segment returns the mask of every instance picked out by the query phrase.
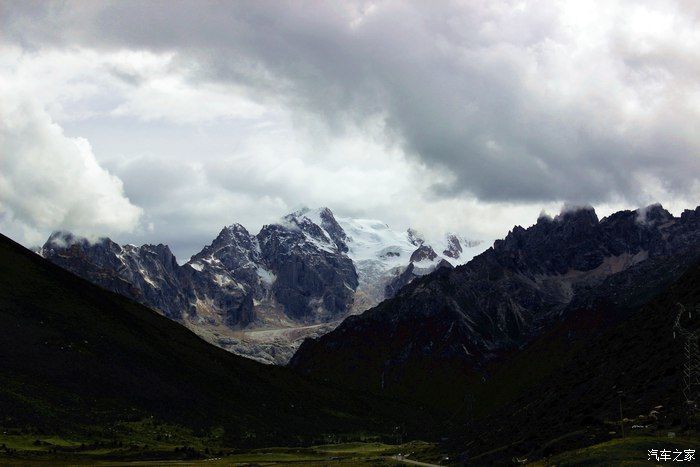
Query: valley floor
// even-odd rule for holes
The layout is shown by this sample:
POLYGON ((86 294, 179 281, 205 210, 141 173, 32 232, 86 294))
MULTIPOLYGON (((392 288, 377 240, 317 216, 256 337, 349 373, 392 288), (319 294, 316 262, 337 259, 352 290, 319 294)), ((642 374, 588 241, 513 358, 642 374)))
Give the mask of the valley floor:
MULTIPOLYGON (((395 445, 379 443, 351 443, 324 445, 301 448, 291 447, 274 447, 243 451, 232 450, 197 459, 138 460, 138 457, 172 456, 174 447, 167 445, 154 446, 145 451, 143 446, 117 449, 87 447, 82 450, 70 453, 62 452, 58 454, 52 452, 52 448, 78 448, 79 444, 58 438, 46 438, 41 440, 44 444, 37 445, 35 437, 25 436, 0 436, 0 464, 10 466, 84 466, 91 465, 107 467, 133 466, 156 467, 160 466, 249 465, 264 466, 285 464, 311 466, 342 465, 346 466, 383 465, 456 465, 442 453, 436 445, 418 441, 395 445), (14 450, 13 455, 8 455, 7 449, 14 450)), ((698 465, 697 456, 700 438, 694 437, 668 437, 638 436, 614 440, 559 454, 533 462, 523 459, 513 459, 517 463, 540 467, 553 466, 608 465, 640 466, 664 464, 669 461, 676 465, 679 461, 650 459, 650 451, 660 453, 665 450, 671 453, 693 450, 693 460, 683 460, 679 465, 698 465)))
POLYGON ((243 451, 235 450, 223 450, 214 454, 204 455, 198 451, 185 451, 180 447, 163 444, 156 446, 135 446, 108 448, 88 445, 55 437, 38 439, 31 436, 0 436, 0 464, 11 466, 35 465, 42 466, 80 466, 85 465, 114 466, 146 466, 251 465, 263 466, 267 465, 286 464, 310 466, 337 465, 402 465, 414 459, 422 465, 435 465, 443 456, 434 444, 417 441, 396 445, 377 443, 354 443, 336 444, 307 447, 274 447, 243 451), (180 455, 202 457, 193 459, 175 458, 180 455), (400 455, 405 462, 398 461, 400 455))

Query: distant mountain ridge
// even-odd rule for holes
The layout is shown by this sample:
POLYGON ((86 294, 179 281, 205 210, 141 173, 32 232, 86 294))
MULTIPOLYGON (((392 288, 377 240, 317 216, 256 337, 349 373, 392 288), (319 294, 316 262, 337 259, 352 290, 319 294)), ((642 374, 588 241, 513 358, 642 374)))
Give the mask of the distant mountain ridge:
MULTIPOLYGON (((541 217, 529 229, 517 226, 502 240, 464 265, 451 269, 446 268, 412 282, 391 298, 359 316, 351 316, 333 331, 317 339, 305 341, 289 364, 309 374, 376 391, 409 394, 435 400, 440 383, 446 389, 442 402, 463 396, 450 390, 452 382, 487 377, 489 362, 522 348, 552 325, 577 310, 596 307, 603 303, 621 316, 679 277, 700 252, 700 207, 675 217, 658 204, 635 211, 620 211, 600 220, 591 207, 567 210, 555 218, 541 217)), ((617 319, 613 314, 605 319, 617 319)))
POLYGON ((239 223, 224 227, 213 241, 180 267, 166 245, 120 246, 106 237, 93 242, 66 232, 54 232, 39 252, 43 257, 94 283, 145 304, 186 325, 209 341, 235 353, 269 363, 286 363, 305 337, 323 335, 350 314, 362 312, 394 293, 403 285, 442 266, 465 263, 479 247, 477 243, 451 234, 433 246, 443 254, 437 254, 417 231, 397 232, 378 221, 335 217, 328 208, 312 209, 305 208, 283 217, 278 223, 266 225, 255 236, 239 223))
MULTIPOLYGON (((93 285, 36 255, 0 234, 0 322, 4 330, 0 343, 0 420, 3 430, 33 430, 37 438, 45 439, 46 435, 111 437, 136 430, 135 438, 141 443, 139 424, 146 422, 152 427, 166 425, 169 433, 181 431, 231 447, 309 443, 326 433, 390 433, 395 425, 394 414, 411 414, 412 408, 349 391, 311 383, 287 368, 265 365, 227 352, 204 341, 182 326, 131 300, 93 285)), ((13 463, 11 451, 3 449, 3 459, 13 463)), ((53 463, 72 464, 64 457, 57 457, 53 463)), ((421 421, 431 414, 419 413, 411 417, 421 421)), ((31 464, 44 461, 33 458, 25 461, 31 464)))
MULTIPOLYGON (((218 238, 179 270, 187 280, 207 280, 216 294, 223 284, 233 294, 245 290, 245 277, 271 295, 252 296, 252 315, 235 315, 251 324, 228 328, 235 332, 263 334, 263 339, 280 337, 276 324, 285 319, 292 326, 284 329, 299 339, 317 333, 323 336, 305 340, 290 362, 291 371, 304 374, 303 381, 384 401, 401 401, 423 413, 406 419, 431 429, 455 461, 468 465, 503 464, 524 459, 537 460, 555 453, 617 438, 618 417, 625 417, 625 428, 643 424, 637 433, 651 436, 697 429, 697 421, 689 420, 681 382, 685 360, 683 343, 674 336, 673 324, 679 305, 695 311, 700 300, 700 206, 675 217, 658 204, 641 209, 620 211, 600 220, 592 207, 566 208, 556 217, 541 216, 530 228, 516 227, 490 248, 463 265, 448 261, 450 240, 427 243, 413 230, 400 235, 375 221, 335 219, 343 234, 322 218, 320 210, 295 213, 268 228, 269 234, 252 236, 235 225, 224 229, 218 238), (267 309, 277 298, 278 276, 289 285, 296 272, 317 261, 335 262, 337 254, 351 262, 357 283, 348 317, 333 331, 325 300, 306 300, 305 281, 299 281, 293 290, 281 290, 280 296, 299 301, 298 315, 288 315, 282 305, 267 309), (370 298, 374 292, 390 297, 362 314, 351 315, 362 293, 370 298), (279 263, 265 262, 266 251, 274 251, 279 263), (266 319, 274 326, 250 328, 266 319), (409 257, 409 265, 401 265, 398 258, 409 257)), ((75 249, 62 258, 85 262, 92 277, 132 294, 153 283, 162 288, 168 283, 155 277, 169 257, 164 246, 116 247, 103 239, 82 252, 79 239, 56 236, 54 248, 75 249), (137 271, 143 282, 125 280, 127 271, 137 271), (124 269, 114 270, 113 251, 124 269), (106 252, 90 250, 99 243, 106 252)), ((200 322, 195 330, 202 334, 208 315, 198 302, 193 311, 200 322)), ((697 330, 699 313, 693 312, 684 323, 697 330)), ((214 316, 222 303, 206 298, 214 316)), ((329 300, 344 296, 330 287, 329 300)), ((238 336, 231 345, 242 345, 238 336)))

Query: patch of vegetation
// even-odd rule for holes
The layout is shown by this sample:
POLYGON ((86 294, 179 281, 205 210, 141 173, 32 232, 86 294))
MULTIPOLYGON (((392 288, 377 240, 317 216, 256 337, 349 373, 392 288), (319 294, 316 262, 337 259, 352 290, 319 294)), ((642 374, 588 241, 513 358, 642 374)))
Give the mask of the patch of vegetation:
POLYGON ((45 462, 54 465, 135 465, 159 465, 165 461, 169 465, 178 464, 195 465, 201 463, 217 465, 246 464, 269 465, 279 463, 301 463, 305 465, 325 465, 330 462, 351 465, 378 465, 392 462, 391 457, 399 453, 409 454, 412 459, 433 459, 439 456, 436 446, 430 443, 412 442, 401 445, 391 445, 378 442, 368 443, 346 443, 305 447, 271 447, 245 450, 225 447, 217 434, 204 438, 194 437, 188 430, 178 427, 157 424, 149 419, 121 427, 118 435, 112 438, 66 438, 55 436, 38 436, 16 432, 0 434, 0 462, 4 465, 22 465, 28 461, 35 463, 45 462))
MULTIPOLYGON (((619 465, 630 466, 650 466, 649 450, 656 450, 683 451, 689 449, 699 452, 700 438, 676 438, 646 437, 635 437, 621 438, 575 450, 569 451, 529 464, 535 466, 558 466, 562 467, 573 466, 619 465)), ((697 464, 697 454, 692 464, 697 464)), ((691 462, 684 462, 679 465, 687 465, 691 462)), ((657 463, 655 458, 653 463, 657 463)))

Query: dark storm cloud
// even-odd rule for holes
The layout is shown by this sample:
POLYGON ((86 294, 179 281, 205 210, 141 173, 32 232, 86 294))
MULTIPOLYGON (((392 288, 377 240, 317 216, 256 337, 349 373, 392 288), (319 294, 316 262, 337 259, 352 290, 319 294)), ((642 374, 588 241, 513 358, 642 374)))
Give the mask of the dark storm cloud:
POLYGON ((300 113, 319 117, 335 132, 379 116, 385 123, 387 136, 418 162, 447 171, 453 179, 434 186, 435 195, 448 197, 469 193, 484 201, 554 201, 599 202, 621 197, 634 202, 645 198, 649 183, 657 183, 667 190, 682 193, 697 182, 700 169, 696 123, 699 116, 697 11, 688 10, 687 3, 657 2, 602 2, 586 23, 572 3, 534 2, 469 2, 463 3, 347 2, 118 2, 110 3, 3 4, 5 36, 30 48, 49 45, 144 49, 177 52, 177 65, 189 68, 193 80, 233 82, 245 85, 251 94, 265 102, 279 102, 300 113), (644 21, 650 14, 654 28, 657 17, 672 22, 664 31, 645 27, 644 21))

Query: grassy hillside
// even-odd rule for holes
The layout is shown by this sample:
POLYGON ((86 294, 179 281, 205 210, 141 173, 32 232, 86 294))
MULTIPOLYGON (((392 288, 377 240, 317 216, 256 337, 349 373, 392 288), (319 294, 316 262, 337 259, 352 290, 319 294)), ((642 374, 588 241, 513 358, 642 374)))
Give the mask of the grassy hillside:
MULTIPOLYGON (((466 404, 453 418, 454 448, 464 452, 464 457, 476 465, 515 457, 534 459, 620 437, 623 426, 627 433, 663 436, 669 431, 695 436, 700 426, 698 416, 689 417, 682 393, 683 340, 674 337, 673 325, 680 303, 690 310, 700 305, 700 264, 695 264, 679 279, 640 308, 614 323, 607 319, 619 309, 601 302, 597 308, 578 310, 525 349, 502 361, 492 365, 488 379, 469 388, 470 404, 466 404)), ((700 316, 696 313, 683 324, 690 329, 700 327, 700 316)))
POLYGON ((0 426, 4 431, 70 434, 113 433, 144 420, 181 428, 193 436, 215 437, 220 444, 232 446, 293 444, 323 439, 328 434, 388 433, 405 418, 430 419, 387 401, 311 383, 285 368, 266 366, 234 355, 208 344, 183 327, 134 302, 95 286, 51 264, 0 234, 0 426))
MULTIPOLYGON (((670 451, 671 459, 675 458, 678 452, 690 449, 697 452, 700 440, 696 438, 675 438, 644 436, 634 436, 626 438, 614 440, 566 452, 537 461, 529 465, 538 467, 553 466, 563 467, 576 466, 614 465, 639 466, 659 465, 669 461, 652 463, 649 459, 649 450, 661 451, 666 450, 670 451)), ((694 462, 682 461, 686 464, 697 464, 697 453, 694 462)), ((684 455, 678 458, 684 459, 684 455)))

